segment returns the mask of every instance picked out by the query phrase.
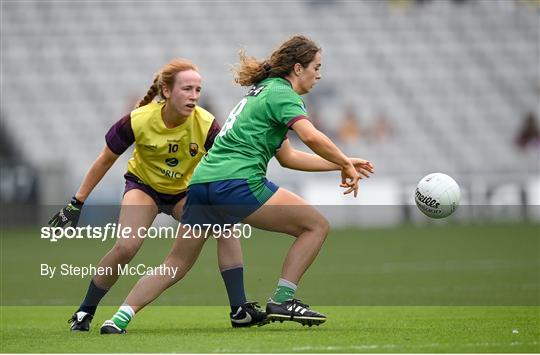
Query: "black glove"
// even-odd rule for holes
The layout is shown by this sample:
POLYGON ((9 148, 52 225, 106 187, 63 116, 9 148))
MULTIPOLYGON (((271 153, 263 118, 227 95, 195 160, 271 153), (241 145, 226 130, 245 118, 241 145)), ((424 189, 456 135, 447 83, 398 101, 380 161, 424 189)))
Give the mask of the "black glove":
POLYGON ((48 223, 52 227, 64 227, 69 224, 72 228, 77 226, 81 211, 84 203, 80 201, 74 196, 69 204, 65 207, 60 210, 57 214, 52 217, 48 223))

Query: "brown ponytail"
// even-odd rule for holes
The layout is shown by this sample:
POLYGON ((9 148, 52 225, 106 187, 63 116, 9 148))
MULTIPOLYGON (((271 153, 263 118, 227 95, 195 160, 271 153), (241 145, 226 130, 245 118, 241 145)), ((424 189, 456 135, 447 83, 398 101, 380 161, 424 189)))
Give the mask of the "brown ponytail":
POLYGON ((175 82, 176 73, 188 70, 193 70, 198 72, 198 68, 189 60, 182 58, 175 58, 165 65, 155 77, 153 82, 143 99, 138 103, 137 108, 149 104, 158 94, 161 99, 165 99, 163 93, 163 89, 165 86, 172 90, 175 82))
POLYGON ((233 69, 234 75, 234 81, 241 86, 251 86, 269 77, 284 77, 291 73, 296 63, 300 63, 303 67, 307 67, 309 63, 313 60, 317 52, 321 51, 321 48, 308 38, 301 35, 297 35, 292 37, 285 42, 276 50, 272 53, 269 59, 260 61, 253 57, 246 54, 244 50, 239 50, 240 63, 233 69))
POLYGON ((249 56, 246 53, 244 49, 239 51, 240 62, 238 68, 233 69, 235 72, 235 76, 234 81, 241 86, 250 86, 265 79, 269 76, 271 70, 270 65, 267 61, 258 61, 255 57, 249 56))

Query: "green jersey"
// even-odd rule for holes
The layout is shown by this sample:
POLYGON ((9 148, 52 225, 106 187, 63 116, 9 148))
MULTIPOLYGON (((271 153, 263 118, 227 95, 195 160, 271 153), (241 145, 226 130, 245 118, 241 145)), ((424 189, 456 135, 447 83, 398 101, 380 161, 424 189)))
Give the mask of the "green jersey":
POLYGON ((231 112, 216 138, 212 147, 197 166, 190 183, 191 184, 233 179, 246 179, 250 181, 261 179, 265 176, 270 159, 274 156, 286 137, 288 129, 299 119, 307 118, 307 114, 303 100, 293 89, 290 83, 282 78, 267 78, 251 88, 246 95, 235 107, 231 112))

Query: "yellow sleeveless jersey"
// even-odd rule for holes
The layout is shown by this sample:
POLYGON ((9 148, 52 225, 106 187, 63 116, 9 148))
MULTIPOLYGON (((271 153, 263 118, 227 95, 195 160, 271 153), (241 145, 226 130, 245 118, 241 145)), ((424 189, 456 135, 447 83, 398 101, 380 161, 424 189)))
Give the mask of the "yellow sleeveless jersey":
POLYGON ((148 185, 158 192, 173 195, 187 190, 190 179, 196 166, 213 143, 213 139, 219 130, 219 126, 211 113, 198 106, 194 110, 184 123, 174 128, 166 128, 161 115, 161 110, 166 102, 154 102, 136 109, 112 127, 106 137, 107 144, 114 153, 121 154, 131 143, 135 142, 135 149, 132 157, 128 163, 128 171, 138 177, 143 183, 148 185))

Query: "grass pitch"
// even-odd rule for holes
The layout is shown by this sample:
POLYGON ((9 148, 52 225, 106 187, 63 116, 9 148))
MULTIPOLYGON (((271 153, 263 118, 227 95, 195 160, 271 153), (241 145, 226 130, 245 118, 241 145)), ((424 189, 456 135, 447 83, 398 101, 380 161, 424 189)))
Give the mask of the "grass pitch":
POLYGON ((115 311, 114 307, 103 307, 97 312, 91 333, 69 333, 66 318, 73 312, 73 307, 3 307, 2 312, 2 352, 17 353, 25 352, 38 353, 157 353, 161 352, 196 353, 331 353, 406 353, 444 352, 531 353, 540 351, 539 307, 318 307, 320 311, 327 313, 329 320, 319 327, 308 328, 292 322, 274 323, 265 326, 246 329, 232 329, 228 323, 226 307, 170 307, 160 306, 148 308, 138 314, 130 326, 126 335, 99 335, 99 325, 115 311))
MULTIPOLYGON (((310 328, 288 322, 247 329, 232 329, 229 323, 226 293, 216 265, 215 242, 209 241, 196 265, 183 281, 166 291, 158 300, 135 317, 125 336, 100 336, 100 324, 112 315, 139 277, 122 277, 104 299, 95 317, 91 333, 70 333, 66 322, 84 296, 90 278, 39 276, 40 264, 74 263, 81 265, 97 262, 113 244, 75 240, 55 243, 39 240, 39 229, 3 230, 1 238, 0 319, 0 351, 14 353, 255 353, 508 353, 540 353, 540 228, 538 224, 494 224, 404 226, 388 229, 332 230, 318 258, 303 279, 297 294, 302 299, 328 316, 327 324, 310 328)), ((257 231, 249 240, 243 240, 247 299, 263 302, 275 288, 283 258, 293 239, 257 231)), ((132 263, 159 264, 170 247, 171 241, 148 240, 132 263)))

